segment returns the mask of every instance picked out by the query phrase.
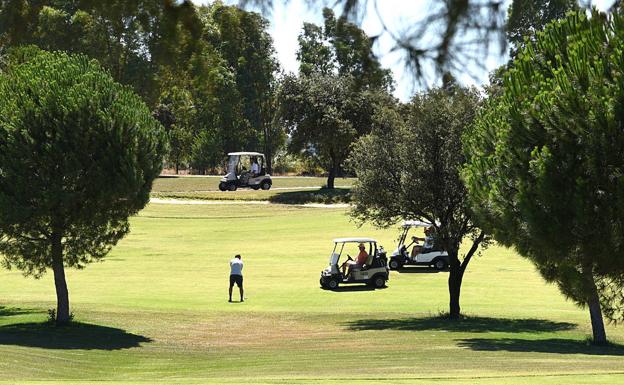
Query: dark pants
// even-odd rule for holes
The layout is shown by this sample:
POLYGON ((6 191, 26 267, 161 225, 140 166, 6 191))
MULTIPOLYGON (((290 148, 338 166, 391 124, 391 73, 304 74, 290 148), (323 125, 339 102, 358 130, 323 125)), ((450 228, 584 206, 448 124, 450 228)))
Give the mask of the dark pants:
POLYGON ((241 275, 230 275, 230 289, 233 288, 234 284, 236 284, 239 288, 243 288, 243 276, 241 275))

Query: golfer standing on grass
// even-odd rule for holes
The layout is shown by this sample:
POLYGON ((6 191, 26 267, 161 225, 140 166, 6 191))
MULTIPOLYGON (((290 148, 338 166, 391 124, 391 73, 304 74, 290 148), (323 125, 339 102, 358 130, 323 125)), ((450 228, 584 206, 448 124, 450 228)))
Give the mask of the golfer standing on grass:
POLYGON ((240 292, 240 302, 244 302, 243 295, 244 292, 243 287, 243 277, 242 275, 243 263, 240 255, 236 255, 230 262, 231 273, 230 273, 229 296, 229 302, 232 302, 232 292, 235 282, 238 287, 240 292))

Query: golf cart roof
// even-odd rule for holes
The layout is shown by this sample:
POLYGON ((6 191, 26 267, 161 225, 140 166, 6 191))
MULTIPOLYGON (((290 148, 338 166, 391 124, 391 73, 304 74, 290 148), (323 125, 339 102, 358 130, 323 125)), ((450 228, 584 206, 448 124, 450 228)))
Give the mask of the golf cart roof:
POLYGON ((433 225, 432 224, 427 222, 416 220, 408 220, 410 221, 405 221, 403 222, 402 227, 430 227, 433 225))
POLYGON ((256 152, 232 152, 227 154, 229 155, 227 156, 242 156, 246 155, 251 156, 259 156, 264 157, 264 154, 256 152))
POLYGON ((378 242, 374 239, 370 238, 360 238, 355 237, 351 238, 337 238, 332 241, 335 243, 376 243, 378 242))

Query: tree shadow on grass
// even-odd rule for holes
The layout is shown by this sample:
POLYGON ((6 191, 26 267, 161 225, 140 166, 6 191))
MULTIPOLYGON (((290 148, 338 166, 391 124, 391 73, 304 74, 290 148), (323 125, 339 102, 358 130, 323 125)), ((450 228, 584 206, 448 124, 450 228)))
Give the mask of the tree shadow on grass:
POLYGON ((143 343, 151 342, 152 339, 139 335, 129 333, 121 329, 77 322, 73 322, 69 325, 58 327, 45 323, 19 323, 0 326, 0 345, 11 345, 52 349, 61 349, 108 350, 115 350, 139 347, 143 343))
POLYGON ((402 267, 396 270, 398 272, 402 274, 406 273, 411 274, 434 274, 447 272, 449 271, 448 269, 440 270, 430 267, 424 267, 413 266, 409 267, 402 267))
POLYGON ((310 203, 325 204, 349 203, 351 190, 350 188, 338 188, 332 189, 323 188, 316 190, 307 190, 295 191, 281 192, 270 196, 268 200, 272 203, 287 204, 306 204, 310 203))
POLYGON ((570 330, 576 328, 575 324, 564 322, 556 322, 548 320, 538 319, 513 319, 481 317, 464 317, 458 320, 451 320, 443 316, 436 316, 434 317, 391 319, 365 319, 348 322, 346 325, 349 329, 358 331, 369 330, 394 330, 413 331, 434 330, 456 332, 472 332, 476 333, 497 332, 552 332, 570 330))
POLYGON ((27 309, 11 307, 0 306, 0 317, 4 317, 15 316, 19 315, 35 313, 39 312, 39 311, 32 309, 27 309))
POLYGON ((361 284, 363 285, 346 285, 340 286, 335 289, 329 289, 320 287, 324 290, 336 292, 350 292, 367 291, 382 290, 386 288, 387 287, 380 288, 376 288, 366 285, 361 284))
POLYGON ((498 351, 521 352, 544 353, 569 354, 603 355, 620 356, 624 356, 624 346, 617 344, 611 344, 604 346, 599 346, 593 345, 586 341, 563 339, 545 339, 531 340, 512 338, 489 339, 479 338, 459 340, 458 346, 467 348, 477 351, 498 351))

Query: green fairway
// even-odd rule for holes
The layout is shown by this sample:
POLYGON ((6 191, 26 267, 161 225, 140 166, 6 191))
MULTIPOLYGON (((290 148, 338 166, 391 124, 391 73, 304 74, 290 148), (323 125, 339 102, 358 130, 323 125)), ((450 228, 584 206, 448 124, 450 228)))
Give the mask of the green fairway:
POLYGON ((331 238, 364 235, 374 237, 391 253, 399 230, 377 230, 350 222, 344 208, 309 208, 281 205, 179 205, 151 204, 131 221, 133 230, 102 263, 93 264, 80 271, 67 271, 72 309, 79 324, 68 329, 54 329, 43 325, 47 309, 55 306, 54 286, 51 273, 40 280, 22 277, 19 272, 0 270, 0 383, 39 383, 43 380, 68 383, 172 383, 193 384, 216 383, 309 383, 466 384, 615 384, 624 382, 624 328, 608 326, 608 336, 616 345, 600 349, 585 343, 590 331, 587 312, 564 300, 555 287, 546 285, 529 262, 507 249, 494 246, 472 261, 464 280, 461 306, 468 319, 453 323, 436 318, 447 309, 446 274, 414 268, 404 272, 392 272, 387 288, 381 290, 345 289, 334 292, 319 289, 319 272, 325 267, 332 248, 331 238), (228 262, 236 252, 243 254, 247 301, 243 303, 227 303, 228 262))
MULTIPOLYGON (((218 187, 221 176, 165 176, 157 179, 154 184, 153 189, 153 193, 178 192, 198 192, 219 191, 218 187)), ((315 177, 273 177, 273 188, 281 189, 307 187, 305 188, 316 187, 321 187, 327 185, 327 178, 315 177)), ((336 187, 349 187, 354 183, 355 178, 337 178, 335 182, 336 187)), ((250 189, 244 189, 237 192, 248 191, 254 191, 250 189)))

